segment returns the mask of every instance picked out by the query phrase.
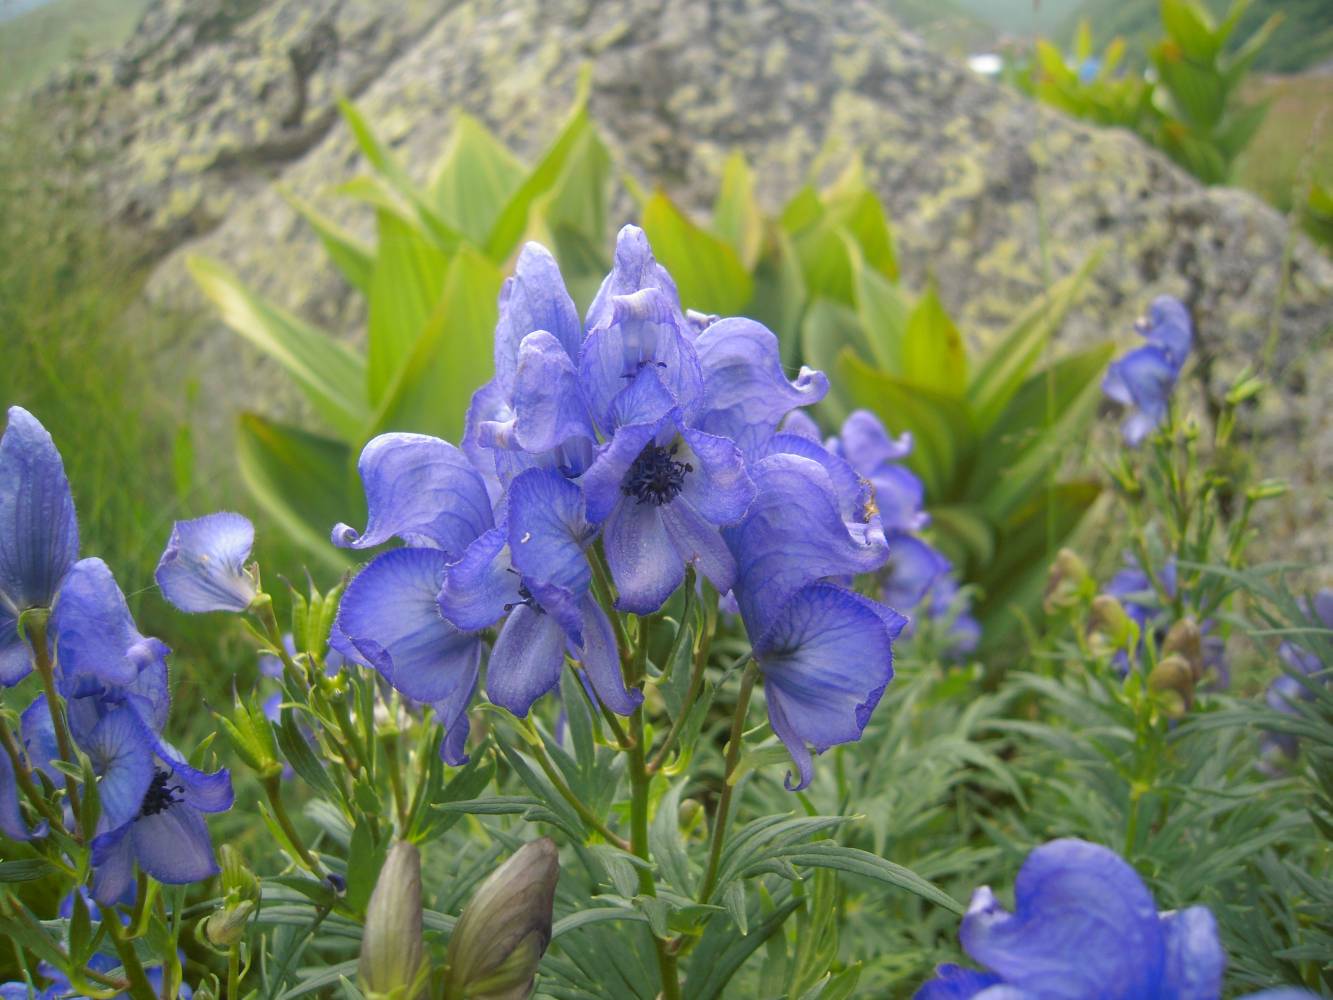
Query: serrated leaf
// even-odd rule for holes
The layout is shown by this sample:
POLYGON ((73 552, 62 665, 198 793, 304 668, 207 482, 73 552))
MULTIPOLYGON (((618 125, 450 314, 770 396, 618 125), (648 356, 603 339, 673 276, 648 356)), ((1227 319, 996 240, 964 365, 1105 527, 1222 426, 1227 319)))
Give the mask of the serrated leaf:
POLYGON ((317 413, 339 434, 348 437, 356 435, 368 415, 364 361, 346 345, 290 313, 257 297, 221 264, 194 255, 187 260, 188 269, 206 296, 218 307, 224 321, 235 332, 283 365, 305 394, 317 413))

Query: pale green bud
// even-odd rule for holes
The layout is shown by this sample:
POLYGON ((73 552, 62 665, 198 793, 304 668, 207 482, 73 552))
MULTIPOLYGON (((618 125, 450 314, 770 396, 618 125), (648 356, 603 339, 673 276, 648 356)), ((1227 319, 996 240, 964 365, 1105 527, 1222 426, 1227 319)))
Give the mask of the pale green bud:
POLYGON ((521 1000, 531 993, 537 967, 551 938, 553 903, 560 868, 557 846, 547 837, 525 845, 481 884, 462 913, 449 942, 447 995, 472 1000, 521 1000))
POLYGON ((422 891, 420 855, 415 845, 399 840, 391 848, 382 867, 368 905, 358 969, 361 988, 368 998, 391 998, 395 1000, 415 1000, 425 995, 429 969, 424 953, 421 895, 422 891))
POLYGON ((1173 654, 1162 659, 1148 676, 1148 688, 1166 696, 1166 712, 1170 718, 1182 718, 1192 704, 1194 689, 1194 673, 1188 662, 1181 655, 1173 654))
POLYGON ((1062 548, 1051 566, 1044 595, 1043 607, 1048 615, 1075 606, 1081 597, 1091 592, 1093 585, 1092 579, 1085 564, 1075 552, 1068 548, 1062 548))
POLYGON ((1186 618, 1176 622, 1169 631, 1162 647, 1163 657, 1178 655, 1186 661, 1191 669, 1194 681, 1201 678, 1204 671, 1202 651, 1202 634, 1198 625, 1191 619, 1186 618))
POLYGON ((1112 596, 1101 594, 1094 598, 1091 607, 1090 630, 1100 635, 1115 649, 1127 649, 1137 640, 1137 626, 1127 614, 1119 600, 1112 596))

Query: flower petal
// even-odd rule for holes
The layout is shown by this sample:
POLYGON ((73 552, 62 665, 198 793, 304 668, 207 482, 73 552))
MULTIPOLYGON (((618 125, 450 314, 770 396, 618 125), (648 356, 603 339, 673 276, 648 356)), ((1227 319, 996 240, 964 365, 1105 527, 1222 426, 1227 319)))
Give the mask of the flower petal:
POLYGON ((14 841, 25 841, 44 835, 47 826, 44 821, 34 829, 30 829, 24 819, 20 807, 18 784, 10 757, 7 752, 0 752, 0 832, 14 841))
POLYGON ((789 411, 819 402, 827 393, 829 385, 824 373, 803 366, 795 381, 789 381, 783 369, 777 337, 763 325, 749 318, 725 318, 711 324, 696 338, 695 345, 703 375, 703 397, 694 424, 701 430, 732 439, 748 448, 771 437, 789 411))
POLYGON ((695 565, 720 593, 726 593, 734 586, 737 573, 736 563, 717 526, 703 517, 685 497, 681 496, 674 501, 659 508, 661 520, 680 561, 695 565))
POLYGON ((583 549, 596 531, 587 522, 583 492, 578 486, 554 471, 533 469, 523 473, 511 483, 509 495, 508 541, 513 565, 530 585, 557 586, 579 601, 589 586, 591 571, 583 549))
POLYGON ((444 702, 475 673, 480 651, 480 639, 457 629, 443 619, 436 602, 449 557, 435 549, 403 548, 381 554, 350 582, 342 598, 336 623, 358 652, 400 692, 420 702, 444 702))
POLYGON ((4 595, 0 593, 0 686, 9 687, 15 685, 24 679, 33 669, 32 654, 26 641, 18 633, 18 610, 10 605, 4 595))
POLYGON ((489 700, 504 707, 520 718, 525 717, 535 701, 558 685, 564 658, 566 635, 559 622, 552 616, 521 603, 514 608, 498 635, 488 662, 486 687, 489 700))
POLYGON ((606 559, 618 592, 617 608, 639 614, 649 614, 660 608, 685 578, 682 561, 672 544, 662 520, 660 508, 651 502, 641 503, 625 497, 614 509, 605 524, 603 541, 606 559))
POLYGON ((582 339, 582 329, 576 307, 566 288, 557 263, 549 251, 539 244, 530 241, 520 250, 513 275, 505 280, 499 296, 499 314, 494 341, 496 381, 506 395, 512 394, 522 340, 535 331, 546 331, 571 359, 577 359, 582 339))
POLYGON ((763 674, 773 727, 791 752, 800 772, 800 788, 811 779, 807 743, 821 753, 830 746, 858 740, 893 673, 893 644, 906 622, 902 616, 860 594, 832 584, 820 583, 803 588, 786 604, 769 629, 754 642, 755 655, 763 674))
POLYGON ((75 563, 66 576, 52 614, 51 623, 63 685, 68 693, 89 678, 110 685, 128 685, 137 679, 141 668, 152 658, 161 656, 165 648, 146 639, 136 628, 123 595, 107 565, 95 556, 75 563))
POLYGON ((1003 911, 988 888, 977 889, 959 933, 965 952, 1020 990, 1056 1000, 1095 996, 1110 1000, 1127 1000, 1155 995, 1164 970, 1165 938, 1151 895, 1134 869, 1109 849, 1072 838, 1049 842, 1033 851, 1020 869, 1015 885, 1015 912, 1003 911))
POLYGON ((998 984, 1000 979, 992 974, 968 969, 952 963, 943 963, 936 967, 936 977, 921 986, 914 995, 912 1000, 970 1000, 988 987, 998 984))
POLYGON ((361 535, 344 523, 333 528, 333 544, 348 548, 361 549, 377 546, 396 536, 410 546, 435 546, 457 559, 472 540, 493 525, 490 497, 484 483, 461 450, 441 439, 419 434, 395 433, 377 436, 365 446, 357 466, 365 489, 369 513, 366 531, 361 535))
POLYGON ((15 405, 8 410, 8 424, 0 442, 0 604, 7 602, 14 612, 50 605, 66 572, 77 559, 79 541, 77 519, 62 460, 49 434, 36 418, 22 408, 15 405))
POLYGON ((658 288, 679 309, 679 298, 675 284, 666 269, 656 262, 646 235, 640 227, 626 224, 618 233, 612 270, 603 281, 587 313, 585 325, 589 330, 608 321, 612 308, 611 300, 615 297, 629 294, 644 288, 658 288))
POLYGON ((55 784, 61 782, 60 773, 51 763, 61 757, 50 710, 44 693, 37 696, 22 714, 20 722, 21 735, 30 767, 45 774, 55 784))
POLYGON ((1226 957, 1219 940, 1216 922, 1210 910, 1203 906, 1194 906, 1181 911, 1162 914, 1160 918, 1165 937, 1165 964, 1162 995, 1178 1000, 1214 1000, 1222 994, 1222 979, 1226 963, 1226 957))
POLYGON ((685 428, 680 432, 689 452, 680 457, 694 468, 686 475, 680 496, 688 500, 700 514, 716 525, 734 524, 744 516, 755 496, 755 485, 747 473, 740 448, 731 440, 691 428, 685 428))
POLYGON ((211 877, 219 872, 213 853, 211 838, 201 813, 187 803, 178 802, 155 814, 142 816, 132 824, 129 834, 134 854, 141 868, 152 877, 165 884, 188 884, 211 877))
MULTIPOLYGON (((477 440, 483 447, 525 451, 535 456, 542 456, 568 443, 571 455, 590 453, 596 435, 582 395, 576 367, 560 342, 544 330, 527 335, 519 347, 510 411, 513 415, 504 421, 482 421, 477 430, 477 440), (587 442, 586 448, 573 447, 577 438, 587 442)), ((579 475, 585 466, 569 469, 568 475, 579 475)))
POLYGON ((112 906, 122 899, 134 886, 134 856, 130 832, 132 820, 96 836, 91 843, 91 861, 94 871, 92 894, 95 901, 101 906, 112 906))
POLYGON ((245 612, 256 595, 256 582, 246 567, 254 542, 254 526, 248 519, 237 513, 221 512, 190 520, 176 522, 155 573, 155 579, 165 599, 179 609, 189 613, 216 611, 245 612))
POLYGON ((1156 297, 1150 306, 1147 319, 1139 324, 1140 332, 1149 343, 1161 349, 1178 372, 1190 351, 1192 340, 1192 323, 1188 311, 1180 301, 1170 296, 1163 295, 1156 297))
POLYGON ((96 772, 101 775, 98 788, 101 811, 100 829, 112 829, 133 821, 138 814, 155 773, 152 748, 145 739, 142 725, 130 709, 122 707, 107 713, 92 730, 86 748, 96 772))
POLYGON ((476 689, 480 660, 479 655, 470 662, 470 672, 465 672, 449 697, 433 704, 433 708, 445 731, 439 750, 440 758, 449 766, 462 766, 470 760, 465 750, 470 728, 468 709, 476 689))
POLYGON ((736 596, 745 624, 752 637, 764 634, 774 616, 797 591, 808 584, 827 577, 845 577, 879 568, 889 553, 880 539, 869 543, 853 537, 844 522, 835 490, 828 474, 818 462, 795 455, 780 454, 767 457, 749 469, 758 492, 741 524, 723 529, 723 536, 738 562, 736 596))
POLYGON ((900 462, 911 453, 913 442, 911 434, 905 432, 896 439, 891 438, 881 420, 868 410, 858 410, 851 413, 844 422, 837 443, 842 455, 860 475, 870 478, 883 464, 900 462))
POLYGON ((888 535, 889 559, 885 568, 881 594, 885 603, 892 607, 907 610, 915 608, 941 577, 949 573, 953 567, 945 556, 922 539, 908 534, 896 533, 888 535))
POLYGON ((587 679, 600 702, 612 711, 623 716, 629 716, 643 701, 643 693, 638 689, 627 690, 624 684, 613 626, 600 605, 589 595, 582 600, 583 624, 583 642, 578 654, 587 679))
POLYGON ((600 524, 625 497, 622 488, 627 473, 645 447, 656 438, 660 423, 622 425, 599 451, 589 468, 579 480, 584 493, 588 518, 593 524, 600 524))
POLYGON ((467 549, 461 559, 444 570, 443 584, 437 595, 437 604, 440 613, 446 621, 462 631, 478 631, 496 623, 511 606, 521 601, 519 576, 512 569, 506 552, 507 532, 504 526, 484 532, 467 549))

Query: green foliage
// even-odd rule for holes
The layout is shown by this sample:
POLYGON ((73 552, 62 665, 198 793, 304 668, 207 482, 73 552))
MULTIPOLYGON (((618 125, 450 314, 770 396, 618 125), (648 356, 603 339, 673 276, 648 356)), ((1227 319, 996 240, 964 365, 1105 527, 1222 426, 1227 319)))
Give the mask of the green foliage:
POLYGON ((1131 128, 1207 184, 1225 183, 1231 178, 1235 161, 1252 140, 1266 113, 1266 103, 1244 103, 1239 94, 1249 71, 1282 19, 1276 13, 1237 44, 1235 35, 1251 0, 1234 0, 1223 18, 1216 20, 1201 0, 1161 0, 1160 13, 1164 36, 1148 52, 1154 75, 1118 74, 1128 48, 1124 38, 1114 38, 1100 59, 1094 59, 1091 26, 1082 21, 1075 37, 1072 65, 1067 64, 1056 45, 1039 39, 1033 63, 1018 68, 1010 75, 1017 85, 1040 100, 1098 124, 1131 128))
MULTIPOLYGON (((1110 345, 1099 345, 1052 361, 1048 345, 1097 261, 1096 254, 1077 272, 1042 294, 983 352, 971 351, 931 285, 916 298, 898 283, 897 255, 885 211, 856 161, 825 191, 802 187, 774 219, 761 216, 743 164, 732 158, 708 230, 690 223, 657 192, 645 208, 644 227, 660 260, 675 274, 718 275, 722 265, 696 269, 689 262, 727 257, 727 268, 750 261, 752 297, 738 311, 762 320, 781 337, 784 364, 806 364, 829 372, 831 389, 820 410, 831 425, 858 407, 873 411, 893 433, 912 431, 916 445, 908 463, 924 482, 936 542, 982 592, 983 633, 989 642, 1002 642, 1019 620, 1013 612, 1032 609, 1047 558, 1076 525, 1099 491, 1091 482, 1054 483, 1053 478, 1086 430, 1094 414, 1110 345)), ((686 305, 694 305, 687 291, 703 286, 692 278, 679 284, 686 305)))
POLYGON ((366 349, 362 352, 253 293, 219 263, 193 257, 190 272, 232 329, 286 369, 323 425, 318 431, 284 427, 253 413, 242 417, 237 454, 243 477, 258 503, 308 554, 331 566, 346 564, 326 543, 330 527, 362 505, 353 466, 364 442, 385 430, 412 431, 460 440, 469 397, 492 373, 491 348, 503 268, 525 237, 542 239, 560 254, 572 292, 586 303, 607 265, 600 250, 610 159, 587 115, 582 95, 559 134, 534 167, 526 169, 476 119, 460 114, 443 155, 424 185, 416 183, 354 107, 344 103, 342 111, 372 172, 344 184, 339 192, 375 210, 376 245, 367 247, 314 206, 294 196, 287 200, 314 230, 339 272, 367 301, 366 349))

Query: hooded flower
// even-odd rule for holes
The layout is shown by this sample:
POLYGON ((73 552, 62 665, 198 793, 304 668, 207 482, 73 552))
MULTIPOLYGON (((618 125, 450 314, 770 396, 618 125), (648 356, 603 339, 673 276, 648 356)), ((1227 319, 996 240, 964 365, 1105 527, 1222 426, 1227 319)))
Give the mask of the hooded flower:
POLYGON ((49 434, 30 413, 18 406, 9 408, 7 428, 0 440, 0 686, 12 686, 32 670, 31 654, 18 629, 18 618, 27 609, 50 607, 64 577, 78 556, 78 529, 73 502, 61 458, 49 434))
POLYGON ((757 494, 743 521, 723 532, 738 565, 735 596, 763 677, 770 721, 795 762, 797 777, 787 776, 788 788, 804 788, 813 777, 812 753, 859 738, 892 675, 892 644, 907 621, 895 611, 830 581, 872 571, 882 565, 887 551, 883 542, 854 537, 847 527, 834 482, 821 463, 798 455, 773 453, 752 468, 757 494))
POLYGON ((875 502, 886 532, 918 532, 929 524, 929 516, 923 509, 924 487, 919 478, 901 463, 911 452, 914 443, 909 432, 892 439, 880 419, 867 410, 856 410, 846 418, 837 438, 829 439, 829 450, 845 458, 856 472, 871 483, 875 491, 875 502))
POLYGON ((1192 325, 1187 310, 1179 301, 1168 296, 1160 296, 1151 304, 1148 316, 1136 322, 1136 330, 1148 341, 1111 364, 1102 384, 1104 395, 1133 410, 1121 427, 1126 444, 1135 447, 1165 419, 1169 401, 1192 343, 1192 325))
POLYGON ((1079 1000, 1093 996, 1108 1000, 1217 1000, 1225 961, 1211 913, 1203 906, 1159 914, 1149 891, 1132 867, 1107 848, 1078 839, 1055 840, 1032 851, 1020 870, 1015 885, 1015 909, 1006 912, 987 886, 976 890, 959 932, 964 951, 988 971, 976 972, 952 964, 939 966, 936 977, 916 992, 916 1000, 1040 997, 1044 1000, 1079 1000))
POLYGON ((257 588, 253 573, 245 567, 255 541, 253 524, 241 514, 219 512, 195 519, 176 522, 155 573, 155 579, 165 599, 179 609, 190 614, 215 611, 244 612, 256 596, 257 588))

